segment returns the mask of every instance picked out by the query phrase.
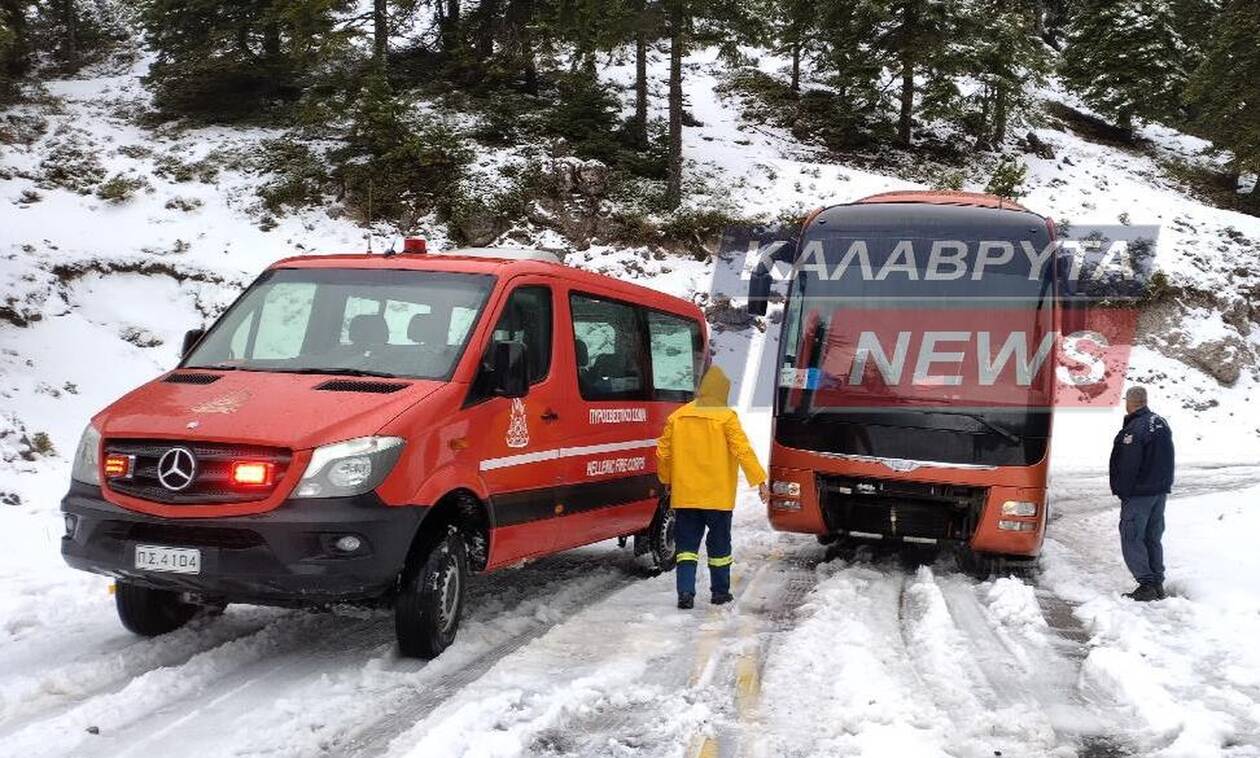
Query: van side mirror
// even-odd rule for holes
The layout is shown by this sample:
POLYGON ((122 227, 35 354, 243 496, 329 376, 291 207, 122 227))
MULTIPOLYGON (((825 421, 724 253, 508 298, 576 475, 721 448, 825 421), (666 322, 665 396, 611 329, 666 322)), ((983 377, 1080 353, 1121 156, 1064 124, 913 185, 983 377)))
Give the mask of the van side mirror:
POLYGON ((186 332, 184 336, 180 355, 181 359, 187 356, 206 333, 206 329, 194 329, 186 332))
POLYGON ((496 396, 511 398, 524 397, 528 391, 527 355, 524 343, 520 341, 496 342, 493 347, 491 393, 496 396))

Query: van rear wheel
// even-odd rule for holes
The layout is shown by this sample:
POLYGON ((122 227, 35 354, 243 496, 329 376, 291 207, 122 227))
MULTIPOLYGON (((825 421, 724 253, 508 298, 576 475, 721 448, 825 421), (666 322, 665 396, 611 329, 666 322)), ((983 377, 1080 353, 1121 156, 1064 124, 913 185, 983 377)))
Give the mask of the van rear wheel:
POLYGON ((426 551, 418 552, 404 575, 402 585, 395 602, 395 628, 400 654, 406 657, 429 659, 437 656, 454 641, 462 612, 468 573, 467 550, 461 535, 453 529, 426 551))
POLYGON ((183 626, 196 614, 199 606, 183 601, 178 593, 172 591, 153 589, 120 581, 116 583, 115 592, 116 609, 121 622, 126 629, 138 635, 153 637, 173 631, 183 626))

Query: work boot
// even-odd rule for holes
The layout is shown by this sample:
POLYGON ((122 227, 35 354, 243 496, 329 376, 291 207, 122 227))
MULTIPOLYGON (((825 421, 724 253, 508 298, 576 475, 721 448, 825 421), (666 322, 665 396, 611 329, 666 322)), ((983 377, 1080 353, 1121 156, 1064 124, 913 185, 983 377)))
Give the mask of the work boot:
POLYGON ((1158 600, 1166 599, 1167 596, 1165 592, 1163 583, 1161 581, 1155 585, 1158 600))
POLYGON ((677 607, 680 609, 688 610, 694 608, 694 594, 688 593, 680 594, 678 598, 677 607))
POLYGON ((1136 589, 1128 593, 1124 593, 1124 596, 1136 602, 1148 602, 1161 599, 1158 585, 1142 583, 1136 589))
POLYGON ((722 605, 733 601, 733 595, 727 591, 722 593, 716 593, 711 596, 711 603, 714 605, 722 605))

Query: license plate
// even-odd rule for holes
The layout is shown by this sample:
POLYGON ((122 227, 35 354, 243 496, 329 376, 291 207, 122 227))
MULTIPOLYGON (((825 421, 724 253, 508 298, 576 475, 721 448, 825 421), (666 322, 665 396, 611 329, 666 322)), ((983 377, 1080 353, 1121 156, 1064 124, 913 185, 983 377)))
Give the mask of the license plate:
POLYGON ((135 550, 135 568, 143 570, 188 574, 199 574, 201 567, 201 554, 199 549, 144 545, 136 545, 135 550))

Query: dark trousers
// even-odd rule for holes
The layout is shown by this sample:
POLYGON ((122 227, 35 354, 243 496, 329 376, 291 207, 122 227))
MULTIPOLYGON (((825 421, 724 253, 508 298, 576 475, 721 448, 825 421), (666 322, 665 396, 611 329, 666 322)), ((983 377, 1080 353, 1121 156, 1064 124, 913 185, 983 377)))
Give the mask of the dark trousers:
POLYGON ((732 511, 689 508, 675 509, 675 538, 677 549, 676 581, 679 595, 695 593, 695 587, 700 543, 704 537, 711 580, 711 592, 715 595, 728 593, 730 589, 730 567, 732 562, 731 535, 732 511))
POLYGON ((1162 539, 1165 524, 1164 519, 1166 495, 1134 496, 1122 499, 1119 528, 1123 558, 1131 574, 1140 584, 1162 584, 1164 580, 1164 569, 1162 539))

